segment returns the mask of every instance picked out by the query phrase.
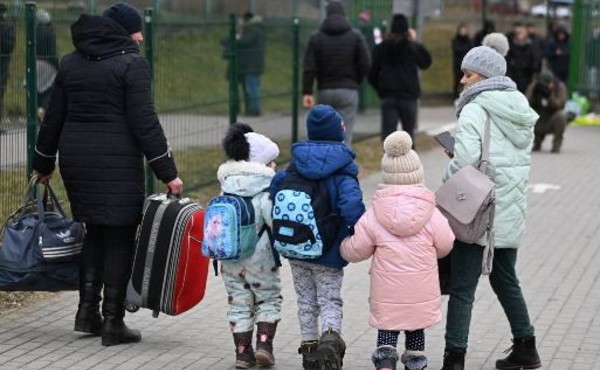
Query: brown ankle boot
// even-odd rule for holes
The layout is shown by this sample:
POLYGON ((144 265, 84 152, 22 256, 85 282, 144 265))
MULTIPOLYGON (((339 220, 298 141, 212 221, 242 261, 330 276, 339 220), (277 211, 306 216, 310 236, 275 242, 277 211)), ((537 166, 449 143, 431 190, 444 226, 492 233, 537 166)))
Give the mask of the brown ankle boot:
POLYGON ((256 351, 255 356, 257 364, 261 366, 265 366, 269 367, 275 365, 275 359, 273 353, 273 341, 276 331, 277 323, 273 323, 259 322, 257 325, 257 332, 256 351))
POLYGON ((235 369, 248 369, 254 367, 256 364, 256 360, 252 345, 252 341, 253 331, 249 331, 247 332, 237 333, 233 333, 235 348, 236 358, 235 369))

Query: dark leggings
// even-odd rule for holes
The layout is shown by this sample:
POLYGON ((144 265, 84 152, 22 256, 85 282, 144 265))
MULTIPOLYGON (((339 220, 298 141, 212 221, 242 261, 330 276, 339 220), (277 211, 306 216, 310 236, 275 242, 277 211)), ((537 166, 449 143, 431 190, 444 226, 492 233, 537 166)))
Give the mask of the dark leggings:
POLYGON ((87 270, 91 268, 99 272, 103 270, 102 277, 102 283, 107 287, 118 289, 124 291, 131 272, 132 263, 137 225, 121 226, 111 226, 92 224, 89 223, 85 225, 87 231, 82 253, 83 255, 82 259, 83 269, 87 270))
MULTIPOLYGON (((412 331, 405 331, 405 349, 415 351, 424 351, 425 347, 425 335, 423 329, 412 331)), ((378 330, 377 347, 385 345, 390 345, 394 347, 397 347, 398 338, 400 331, 378 330)))

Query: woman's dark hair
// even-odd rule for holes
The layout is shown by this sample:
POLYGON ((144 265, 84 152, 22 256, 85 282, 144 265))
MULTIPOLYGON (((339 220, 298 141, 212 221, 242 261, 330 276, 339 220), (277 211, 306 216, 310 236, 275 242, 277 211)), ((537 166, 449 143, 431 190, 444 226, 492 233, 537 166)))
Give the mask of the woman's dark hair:
POLYGON ((249 159, 250 149, 249 143, 244 135, 249 132, 253 132, 253 129, 248 124, 240 123, 236 123, 230 126, 222 142, 223 148, 228 158, 237 161, 249 159))

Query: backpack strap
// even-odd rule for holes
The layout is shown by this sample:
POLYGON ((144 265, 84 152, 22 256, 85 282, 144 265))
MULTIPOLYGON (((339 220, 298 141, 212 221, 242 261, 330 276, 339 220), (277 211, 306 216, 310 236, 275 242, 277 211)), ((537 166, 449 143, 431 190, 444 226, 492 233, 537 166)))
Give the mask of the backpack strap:
POLYGON ((273 256, 276 268, 277 267, 278 268, 282 266, 280 257, 279 253, 274 247, 274 238, 271 229, 265 222, 262 227, 258 234, 259 238, 260 239, 265 232, 267 233, 269 240, 269 242, 273 256))

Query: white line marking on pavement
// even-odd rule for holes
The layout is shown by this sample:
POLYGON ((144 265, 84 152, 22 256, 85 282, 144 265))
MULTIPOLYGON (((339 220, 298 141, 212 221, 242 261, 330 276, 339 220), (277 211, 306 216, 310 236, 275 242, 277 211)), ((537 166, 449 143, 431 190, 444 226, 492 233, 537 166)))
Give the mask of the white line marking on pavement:
POLYGON ((527 187, 533 192, 531 193, 541 194, 545 193, 549 190, 559 190, 562 188, 558 185, 548 184, 543 183, 539 183, 537 184, 531 184, 527 187))

